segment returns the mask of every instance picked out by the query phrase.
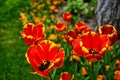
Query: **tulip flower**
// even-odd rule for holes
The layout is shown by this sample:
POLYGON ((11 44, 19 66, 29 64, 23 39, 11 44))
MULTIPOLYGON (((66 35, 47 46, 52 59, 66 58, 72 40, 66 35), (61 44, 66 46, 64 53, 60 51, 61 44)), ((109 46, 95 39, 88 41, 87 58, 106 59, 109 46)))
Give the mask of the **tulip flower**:
POLYGON ((100 35, 103 34, 107 35, 109 37, 111 44, 111 45, 115 43, 118 37, 118 34, 116 29, 114 29, 116 28, 111 25, 103 25, 105 26, 100 26, 98 30, 98 32, 100 35))
POLYGON ((114 73, 114 80, 120 80, 120 70, 116 70, 114 73))
POLYGON ((29 48, 26 54, 26 58, 29 63, 35 71, 35 73, 39 75, 40 76, 48 78, 50 77, 49 74, 50 71, 56 68, 58 68, 62 66, 64 61, 64 53, 65 55, 63 48, 60 48, 59 51, 57 45, 53 42, 45 40, 42 41, 37 44, 39 45, 34 45, 29 48))
POLYGON ((65 34, 65 38, 68 43, 68 44, 72 45, 72 41, 77 38, 77 35, 75 31, 71 30, 69 31, 65 34))
POLYGON ((103 55, 105 54, 109 47, 110 43, 110 42, 107 36, 105 35, 99 35, 94 32, 88 32, 84 34, 81 39, 75 39, 72 44, 74 51, 81 56, 85 57, 86 59, 92 61, 90 62, 94 62, 102 58, 103 55))
POLYGON ((85 22, 79 21, 81 22, 76 22, 75 24, 75 28, 77 33, 81 33, 84 29, 88 28, 87 24, 83 23, 85 22))
POLYGON ((62 72, 61 77, 60 75, 60 80, 70 80, 74 80, 74 74, 71 79, 70 78, 71 76, 69 72, 62 72))
POLYGON ((61 32, 65 30, 66 28, 66 24, 61 23, 63 22, 58 22, 55 27, 55 28, 57 32, 61 32))
POLYGON ((45 37, 44 29, 44 25, 43 24, 39 24, 35 25, 30 23, 26 25, 25 25, 23 30, 21 32, 22 39, 26 42, 25 43, 29 45, 29 46, 32 45, 37 44, 39 41, 44 39, 45 37))
POLYGON ((63 17, 64 21, 69 22, 72 20, 72 14, 69 12, 67 12, 63 14, 63 17))

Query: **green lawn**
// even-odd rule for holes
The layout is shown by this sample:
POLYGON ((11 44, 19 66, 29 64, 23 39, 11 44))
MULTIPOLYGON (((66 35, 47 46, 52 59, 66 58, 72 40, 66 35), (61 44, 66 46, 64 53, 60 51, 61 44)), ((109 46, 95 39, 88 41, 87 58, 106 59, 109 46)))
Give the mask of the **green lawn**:
POLYGON ((25 4, 26 6, 28 2, 26 1, 27 2, 15 0, 14 1, 12 0, 7 0, 5 1, 1 0, 0 3, 0 16, 1 14, 0 19, 0 80, 41 80, 40 76, 36 75, 34 75, 34 76, 30 74, 30 71, 32 71, 32 69, 28 63, 25 58, 25 55, 27 48, 26 44, 25 44, 21 38, 20 34, 20 30, 21 32, 23 26, 22 25, 20 21, 19 20, 19 13, 21 9, 25 7, 25 4))

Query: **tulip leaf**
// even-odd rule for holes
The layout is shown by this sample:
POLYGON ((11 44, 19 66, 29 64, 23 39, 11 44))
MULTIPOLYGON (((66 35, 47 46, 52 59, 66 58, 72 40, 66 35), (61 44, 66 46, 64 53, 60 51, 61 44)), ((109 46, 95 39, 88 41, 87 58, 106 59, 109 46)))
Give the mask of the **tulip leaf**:
POLYGON ((100 68, 101 70, 102 64, 101 66, 100 61, 99 61, 95 64, 94 69, 94 75, 95 79, 96 79, 99 73, 100 68))
POLYGON ((51 78, 54 80, 57 70, 58 69, 54 69, 51 74, 51 78))
POLYGON ((115 62, 116 61, 111 62, 110 67, 107 72, 106 78, 109 80, 112 80, 114 72, 114 68, 115 62))

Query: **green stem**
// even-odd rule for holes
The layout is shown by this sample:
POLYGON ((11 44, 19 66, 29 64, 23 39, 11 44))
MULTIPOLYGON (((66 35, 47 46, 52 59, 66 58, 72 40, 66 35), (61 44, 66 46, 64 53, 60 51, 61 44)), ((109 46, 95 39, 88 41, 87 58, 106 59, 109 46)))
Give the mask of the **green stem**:
POLYGON ((94 62, 92 62, 92 80, 95 80, 94 71, 94 62))
POLYGON ((52 78, 49 72, 50 79, 49 77, 49 80, 52 80, 52 78))

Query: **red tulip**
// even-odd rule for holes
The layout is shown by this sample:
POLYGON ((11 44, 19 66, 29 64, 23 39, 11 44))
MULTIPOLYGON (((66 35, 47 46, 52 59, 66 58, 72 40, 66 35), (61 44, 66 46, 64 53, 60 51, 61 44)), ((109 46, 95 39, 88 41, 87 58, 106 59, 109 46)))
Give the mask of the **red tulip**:
POLYGON ((44 39, 45 38, 44 29, 44 25, 42 24, 35 25, 30 23, 26 25, 25 25, 23 30, 21 31, 21 35, 23 39, 26 43, 27 44, 30 46, 31 45, 37 44, 39 41, 44 39))
POLYGON ((74 80, 74 76, 72 76, 72 79, 70 79, 71 76, 69 72, 63 72, 60 77, 60 80, 70 80, 74 80))
POLYGON ((92 32, 93 31, 92 28, 85 28, 84 30, 83 28, 82 34, 89 32, 92 32))
POLYGON ((66 25, 61 22, 58 22, 55 27, 55 28, 57 32, 61 32, 65 30, 66 29, 66 25))
POLYGON ((109 41, 108 37, 105 35, 99 35, 94 32, 88 32, 84 34, 83 35, 81 39, 75 39, 72 44, 74 51, 81 56, 82 56, 89 60, 93 62, 98 60, 101 59, 104 54, 105 54, 109 47, 110 42, 109 41))
POLYGON ((77 38, 77 35, 75 31, 72 30, 68 31, 65 35, 65 39, 67 40, 68 44, 72 45, 72 41, 77 38))
POLYGON ((36 73, 40 76, 49 78, 50 76, 49 77, 49 72, 55 68, 57 68, 61 67, 64 61, 64 51, 61 47, 58 51, 58 48, 56 44, 50 41, 44 40, 40 42, 39 41, 38 45, 34 45, 29 48, 26 54, 26 56, 27 60, 34 69, 36 73))
POLYGON ((107 35, 109 37, 111 44, 111 45, 115 43, 118 37, 118 34, 116 29, 114 29, 116 28, 111 25, 103 25, 105 26, 100 26, 98 30, 98 32, 100 35, 103 34, 107 35))
POLYGON ((77 33, 81 33, 84 29, 88 28, 87 24, 83 23, 85 22, 79 21, 81 22, 76 22, 75 24, 75 28, 77 32, 77 33))
POLYGON ((63 14, 63 17, 64 21, 69 22, 72 20, 72 14, 69 12, 67 12, 63 14))
POLYGON ((120 80, 120 70, 116 70, 114 73, 114 80, 120 80))

